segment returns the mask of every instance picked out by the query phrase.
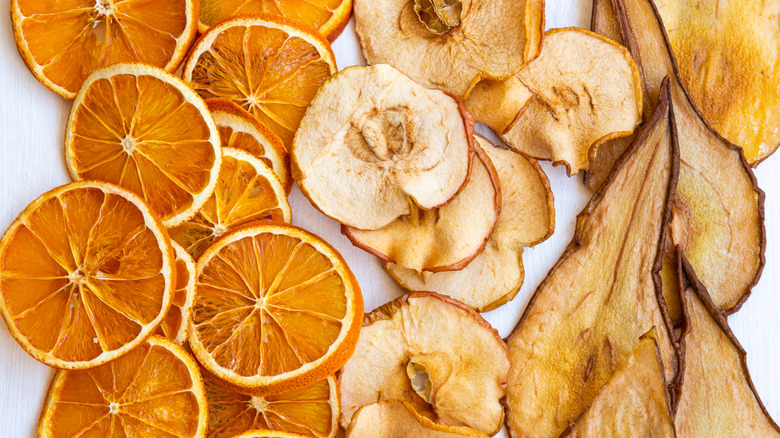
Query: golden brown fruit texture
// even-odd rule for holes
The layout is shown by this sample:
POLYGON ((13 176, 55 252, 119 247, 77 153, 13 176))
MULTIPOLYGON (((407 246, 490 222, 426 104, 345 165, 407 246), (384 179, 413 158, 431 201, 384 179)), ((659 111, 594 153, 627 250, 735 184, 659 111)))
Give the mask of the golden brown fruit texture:
POLYGON ((455 196, 467 180, 472 146, 472 120, 460 103, 443 92, 425 89, 391 66, 380 65, 368 67, 350 67, 333 76, 318 91, 303 119, 292 149, 292 173, 302 191, 320 211, 341 223, 358 229, 375 230, 384 227, 400 216, 412 213, 413 206, 428 209, 444 205, 455 196))
POLYGON ((428 418, 421 415, 407 402, 391 401, 381 401, 360 408, 353 417, 352 421, 345 434, 346 438, 404 438, 408 437, 423 438, 455 438, 459 437, 488 438, 486 434, 464 426, 445 426, 434 423, 428 418))
POLYGON ((377 230, 366 231, 343 226, 343 233, 357 246, 389 262, 424 275, 428 272, 452 271, 462 269, 483 251, 501 212, 502 198, 497 174, 491 161, 479 146, 475 146, 468 179, 462 190, 452 200, 442 207, 424 210, 410 203, 411 213, 400 217, 385 227, 377 230))
POLYGON ((233 438, 244 432, 252 430, 273 430, 293 433, 320 438, 334 438, 338 431, 339 403, 336 379, 332 377, 305 388, 272 396, 252 396, 243 394, 223 384, 211 374, 204 372, 205 385, 209 408, 208 438, 233 438))
POLYGON ((342 369, 339 379, 342 406, 341 425, 347 428, 361 407, 384 401, 400 401, 409 403, 416 412, 443 426, 466 426, 493 436, 501 428, 504 416, 503 408, 499 402, 505 393, 506 378, 510 365, 506 346, 498 334, 478 313, 459 302, 436 294, 413 292, 384 305, 365 317, 360 339, 354 355, 342 369))
POLYGON ((642 114, 642 95, 640 77, 636 66, 627 50, 613 42, 584 29, 568 28, 550 30, 546 34, 540 55, 519 72, 516 79, 529 88, 534 95, 518 115, 512 126, 501 136, 508 145, 533 157, 566 164, 569 176, 589 167, 589 160, 599 143, 607 139, 629 135, 640 122, 642 114))
POLYGON ((780 29, 777 18, 780 13, 780 2, 768 0, 745 0, 729 2, 705 2, 693 0, 655 0, 678 64, 681 80, 694 103, 708 123, 729 141, 742 147, 747 161, 755 166, 775 151, 780 144, 780 64, 777 57, 780 52, 780 29))
POLYGON ((676 437, 667 390, 667 384, 659 351, 653 330, 643 336, 633 353, 602 389, 589 407, 578 419, 565 436, 572 438, 601 437, 667 437, 671 438, 676 437))
POLYGON ((675 424, 678 437, 732 436, 757 437, 780 437, 780 429, 765 409, 752 383, 747 366, 746 353, 732 332, 725 317, 714 304, 702 283, 697 279, 693 267, 681 256, 679 268, 681 299, 685 317, 680 343, 681 360, 679 377, 676 383, 675 424))
POLYGON ((426 272, 420 273, 388 262, 384 267, 403 288, 414 291, 431 291, 452 297, 482 312, 492 310, 513 299, 522 286, 525 274, 522 260, 523 248, 533 246, 545 240, 553 233, 555 220, 552 192, 547 178, 536 161, 514 151, 494 146, 484 137, 476 135, 477 143, 490 158, 496 169, 502 194, 502 208, 494 229, 483 251, 461 270, 434 273, 426 272))
POLYGON ((557 436, 563 432, 596 397, 599 391, 635 349, 642 334, 656 327, 665 375, 675 376, 676 356, 659 296, 661 288, 656 274, 660 269, 665 226, 670 218, 670 204, 674 192, 679 161, 673 118, 668 97, 663 97, 649 124, 643 127, 629 153, 623 156, 609 180, 579 215, 574 238, 564 254, 535 293, 516 328, 507 340, 512 363, 507 392, 507 422, 512 438, 557 436))
MULTIPOLYGON (((653 103, 657 98, 662 78, 668 75, 672 78, 670 85, 680 148, 681 164, 670 235, 674 244, 679 245, 709 291, 718 308, 730 313, 736 312, 747 298, 753 285, 757 282, 764 265, 765 236, 764 223, 764 193, 757 186, 755 178, 738 147, 723 139, 707 125, 689 99, 678 78, 677 69, 656 10, 650 0, 615 0, 616 11, 627 39, 626 43, 639 65, 646 90, 645 99, 653 103)), ((664 292, 665 297, 674 297, 672 293, 664 292)))
POLYGON ((370 64, 391 64, 425 87, 441 89, 464 99, 476 83, 485 78, 502 80, 517 73, 526 62, 535 57, 539 50, 544 26, 544 5, 542 0, 413 0, 356 0, 354 6, 356 29, 366 61, 370 64))

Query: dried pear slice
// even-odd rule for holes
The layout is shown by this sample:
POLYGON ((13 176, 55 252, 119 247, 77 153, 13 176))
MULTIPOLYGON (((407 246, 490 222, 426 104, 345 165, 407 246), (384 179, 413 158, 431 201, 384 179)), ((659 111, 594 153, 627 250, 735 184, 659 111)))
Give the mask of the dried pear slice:
POLYGON ((650 123, 642 127, 634 144, 621 159, 607 182, 578 216, 575 235, 568 248, 534 294, 518 325, 507 340, 513 367, 509 375, 507 395, 507 423, 513 438, 559 436, 594 399, 616 370, 632 353, 641 335, 656 326, 665 375, 675 376, 676 354, 670 338, 670 329, 664 317, 657 274, 660 268, 665 230, 668 223, 679 163, 674 121, 668 97, 661 99, 650 123))
POLYGON ((780 144, 780 65, 777 58, 780 53, 780 28, 777 17, 780 13, 780 2, 763 0, 717 1, 683 0, 655 1, 666 29, 669 41, 677 60, 681 79, 693 102, 710 125, 728 140, 742 147, 747 161, 754 166, 776 151, 780 144))
POLYGON ((672 236, 674 244, 682 247, 686 259, 690 262, 709 291, 718 308, 729 313, 736 312, 749 295, 752 288, 757 282, 765 262, 764 193, 759 189, 754 175, 744 158, 741 149, 721 137, 708 126, 688 97, 678 78, 677 68, 656 9, 650 0, 615 0, 615 5, 627 43, 642 72, 646 90, 645 98, 652 102, 657 99, 661 78, 671 76, 671 93, 678 129, 681 164, 673 215, 672 236))
POLYGON ((441 89, 459 97, 466 97, 475 84, 483 78, 503 80, 517 73, 524 64, 537 56, 541 43, 544 26, 544 0, 354 0, 354 12, 357 32, 366 61, 370 64, 391 64, 425 87, 441 89))
POLYGON ((346 438, 456 438, 460 437, 489 438, 486 434, 464 426, 445 426, 434 423, 426 417, 420 415, 409 403, 396 401, 381 401, 360 408, 353 417, 352 421, 345 434, 346 438))
POLYGON ((427 210, 423 210, 411 204, 412 213, 399 218, 384 228, 377 230, 361 230, 345 226, 341 229, 353 244, 389 262, 425 275, 422 271, 432 272, 453 271, 463 269, 483 251, 500 215, 502 204, 502 199, 498 176, 491 161, 480 147, 475 145, 469 179, 459 194, 443 207, 427 210))
POLYGON ((508 145, 533 157, 565 164, 570 176, 588 168, 590 156, 595 150, 594 146, 605 139, 630 135, 642 119, 642 96, 640 76, 635 63, 625 48, 590 31, 574 28, 548 30, 539 57, 518 73, 519 80, 533 92, 534 96, 502 138, 508 145))
POLYGON ((679 378, 676 383, 675 424, 678 437, 734 436, 739 437, 780 437, 780 428, 769 415, 756 392, 748 371, 746 353, 730 329, 726 319, 713 302, 703 284, 697 279, 693 268, 681 256, 680 279, 681 301, 684 309, 685 321, 680 341, 681 359, 679 378))
POLYGON ((440 91, 425 89, 391 66, 379 65, 370 67, 353 67, 345 69, 329 78, 318 91, 302 120, 292 148, 292 173, 302 191, 321 212, 345 225, 366 230, 375 230, 386 226, 400 216, 409 214, 417 208, 430 209, 446 204, 456 195, 467 180, 472 146, 473 119, 460 102, 440 91))
POLYGON ((545 240, 553 233, 555 219, 553 195, 547 177, 536 161, 516 152, 494 146, 484 137, 476 135, 477 143, 490 158, 496 169, 502 193, 502 209, 485 249, 462 270, 433 273, 425 272, 421 273, 390 263, 385 264, 385 268, 404 289, 416 291, 431 291, 452 297, 482 312, 497 308, 514 298, 522 286, 524 278, 524 269, 522 260, 523 248, 533 246, 545 240))
MULTIPOLYGON (((634 140, 634 134, 628 136, 607 140, 598 145, 595 149, 590 161, 590 165, 584 174, 584 184, 594 192, 598 190, 607 178, 615 161, 621 156, 634 140)), ((622 37, 620 24, 611 0, 593 0, 591 30, 596 33, 612 40, 621 45, 625 45, 622 37)), ((646 105, 650 103, 645 97, 644 101, 645 105, 643 115, 648 116, 650 111, 646 105)))
POLYGON ((354 355, 344 366, 339 377, 342 410, 341 425, 347 428, 360 407, 383 401, 403 401, 409 403, 415 410, 437 424, 451 426, 467 426, 493 436, 502 426, 504 414, 500 400, 505 394, 506 379, 510 365, 506 346, 496 331, 477 313, 463 304, 438 294, 413 292, 399 298, 366 315, 360 338, 354 355))
POLYGON ((565 436, 569 438, 608 437, 662 437, 675 438, 675 430, 667 390, 667 386, 654 329, 643 336, 633 353, 622 367, 616 371, 609 381, 601 390, 591 405, 580 417, 565 436))

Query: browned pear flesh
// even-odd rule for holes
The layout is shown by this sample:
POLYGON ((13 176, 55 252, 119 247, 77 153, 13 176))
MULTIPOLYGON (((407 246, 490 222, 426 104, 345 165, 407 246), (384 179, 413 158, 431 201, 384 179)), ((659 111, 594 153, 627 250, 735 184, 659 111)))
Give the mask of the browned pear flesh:
POLYGON ((475 145, 471 165, 469 179, 459 194, 451 201, 442 207, 424 210, 412 204, 410 214, 402 216, 382 229, 374 230, 361 230, 345 226, 342 231, 355 245, 387 261, 421 275, 426 275, 430 272, 445 272, 463 269, 483 251, 499 218, 502 206, 502 199, 498 176, 492 162, 480 147, 475 145))
POLYGON ((536 291, 514 331, 507 340, 512 366, 509 376, 506 402, 508 427, 513 438, 558 436, 593 402, 601 389, 633 352, 643 334, 655 327, 665 374, 671 379, 675 376, 676 354, 664 314, 657 273, 660 269, 666 223, 670 218, 670 205, 675 188, 679 161, 674 122, 668 96, 664 95, 649 123, 642 127, 635 142, 617 165, 609 180, 578 216, 574 238, 565 252, 536 291))
POLYGON ((714 304, 703 284, 697 279, 693 267, 682 257, 680 271, 681 302, 684 310, 685 320, 680 341, 681 360, 680 373, 676 386, 675 425, 678 437, 711 437, 718 436, 741 437, 780 437, 780 428, 769 415, 756 392, 747 368, 746 353, 732 332, 725 317, 714 304))
POLYGON ((546 34, 540 56, 518 73, 519 80, 533 92, 533 97, 518 116, 514 123, 502 137, 508 145, 533 157, 565 164, 571 176, 589 167, 590 156, 601 141, 631 134, 640 122, 642 114, 642 95, 640 77, 636 65, 625 48, 590 31, 574 28, 549 30, 546 34))
POLYGON ((499 431, 503 423, 504 410, 499 401, 505 395, 506 379, 510 366, 506 345, 496 331, 474 310, 458 302, 438 294, 413 292, 396 299, 365 316, 362 332, 354 355, 342 369, 339 379, 342 406, 341 425, 347 429, 359 408, 379 402, 392 401, 406 402, 417 412, 434 423, 444 426, 467 426, 492 436, 499 431))
POLYGON ((777 58, 780 51, 780 28, 778 21, 780 2, 763 0, 718 1, 683 0, 655 0, 679 66, 680 77, 693 102, 712 127, 729 141, 742 147, 747 161, 755 166, 774 152, 780 145, 780 63, 777 58))
POLYGON ((544 0, 354 0, 354 12, 357 32, 366 61, 370 64, 391 64, 425 87, 441 89, 459 97, 466 97, 475 84, 483 78, 503 80, 517 73, 526 62, 537 56, 541 43, 544 26, 544 0))
MULTIPOLYGON (((653 103, 658 98, 661 81, 667 75, 672 78, 670 85, 673 105, 677 122, 681 161, 677 191, 675 199, 671 234, 673 243, 681 247, 685 256, 709 291, 718 308, 729 313, 737 311, 757 282, 764 265, 765 240, 764 219, 764 193, 758 187, 754 176, 739 148, 721 137, 708 126, 688 97, 678 78, 677 68, 656 10, 651 0, 613 0, 629 48, 642 71, 646 92, 644 97, 653 103)), ((675 294, 664 292, 664 296, 671 297, 675 294)), ((663 276, 673 278, 673 274, 663 276)))
POLYGON ((533 246, 545 240, 553 233, 555 220, 553 195, 547 177, 536 161, 517 152, 494 146, 486 138, 476 135, 477 143, 490 158, 496 169, 502 193, 502 208, 494 229, 483 251, 461 270, 434 273, 426 272, 420 273, 388 262, 384 267, 403 288, 414 291, 430 291, 449 296, 484 313, 497 308, 514 298, 522 286, 525 273, 522 260, 523 248, 533 246))
POLYGON ((566 436, 570 438, 613 437, 664 437, 675 438, 675 432, 667 390, 667 386, 654 329, 642 337, 633 353, 602 389, 591 405, 580 417, 566 436))
POLYGON ((426 417, 422 416, 407 402, 391 401, 383 401, 364 406, 358 410, 345 434, 346 438, 456 438, 461 437, 488 438, 488 435, 464 426, 445 426, 434 423, 426 417))
POLYGON ((425 89, 388 64, 368 67, 353 67, 345 69, 329 78, 318 91, 302 120, 292 148, 292 173, 302 191, 319 210, 342 224, 364 230, 375 230, 386 226, 400 216, 411 214, 417 209, 430 209, 446 204, 455 196, 467 180, 471 153, 473 120, 460 102, 440 91, 425 89))

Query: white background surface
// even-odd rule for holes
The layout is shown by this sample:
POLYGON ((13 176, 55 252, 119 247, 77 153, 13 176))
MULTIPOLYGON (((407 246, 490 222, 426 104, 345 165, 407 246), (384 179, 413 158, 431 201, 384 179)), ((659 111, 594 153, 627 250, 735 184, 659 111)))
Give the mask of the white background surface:
MULTIPOLYGON (((0 0, 0 230, 4 230, 30 202, 53 187, 70 182, 64 162, 63 145, 64 128, 70 104, 41 85, 26 68, 16 49, 11 28, 9 0, 0 0)), ((780 302, 778 269, 780 264, 780 159, 776 156, 765 161, 756 171, 760 187, 766 191, 767 264, 760 282, 740 312, 728 318, 732 328, 748 353, 749 365, 756 388, 773 418, 780 421, 780 302)), ((556 232, 547 242, 525 252, 526 281, 515 301, 483 316, 506 337, 516 323, 533 291, 560 255, 572 237, 575 217, 590 197, 589 191, 582 185, 580 177, 567 178, 563 168, 554 168, 543 162, 555 196, 556 232)), ((36 436, 36 426, 46 391, 53 371, 28 356, 13 340, 4 326, 0 323, 0 438, 31 438, 36 436)), ((365 298, 366 312, 400 295, 400 291, 375 258, 353 247, 340 233, 337 224, 316 211, 295 188, 291 198, 294 223, 321 235, 341 252, 357 276, 365 298)), ((589 28, 591 0, 546 0, 547 28, 576 26, 589 28)), ((354 33, 354 23, 350 23, 333 47, 340 68, 364 63, 354 33)))

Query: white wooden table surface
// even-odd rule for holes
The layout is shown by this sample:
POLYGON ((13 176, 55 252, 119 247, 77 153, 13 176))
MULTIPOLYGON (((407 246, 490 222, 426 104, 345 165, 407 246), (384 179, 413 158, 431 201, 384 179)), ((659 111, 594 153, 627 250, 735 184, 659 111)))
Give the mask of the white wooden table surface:
MULTIPOLYGON (((9 0, 0 0, 0 231, 4 230, 30 202, 53 187, 70 182, 64 162, 63 139, 66 120, 70 104, 41 85, 26 68, 16 49, 11 28, 9 0)), ((747 352, 749 365, 756 388, 773 418, 780 420, 780 275, 780 157, 774 156, 765 161, 756 171, 760 187, 766 191, 767 264, 760 282, 740 312, 728 318, 731 326, 747 352)), ((504 336, 510 333, 535 288, 558 258, 572 237, 575 217, 589 199, 590 193, 582 184, 581 177, 567 178, 563 167, 554 168, 543 162, 554 193, 557 225, 555 233, 548 241, 523 253, 527 279, 515 301, 483 316, 504 336)), ((13 340, 4 326, 0 323, 0 438, 31 438, 36 436, 36 427, 45 394, 53 371, 30 357, 13 340)), ((356 275, 364 294, 366 310, 371 310, 400 295, 401 291, 372 256, 354 247, 340 234, 338 225, 315 210, 296 188, 291 195, 294 223, 318 234, 335 246, 343 255, 356 275)), ((570 26, 589 27, 591 0, 547 0, 546 15, 547 28, 570 26)), ((363 63, 352 22, 333 46, 339 68, 363 63)))

